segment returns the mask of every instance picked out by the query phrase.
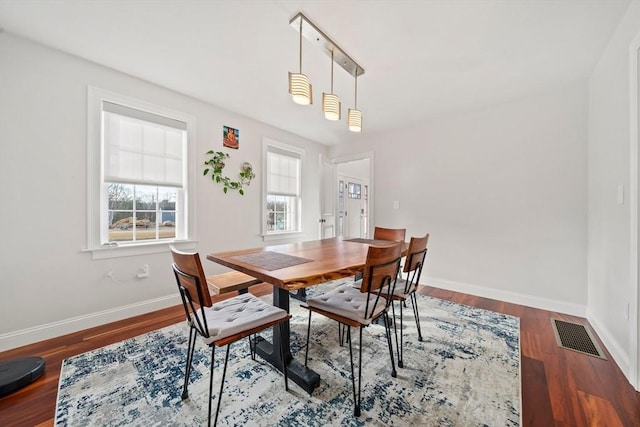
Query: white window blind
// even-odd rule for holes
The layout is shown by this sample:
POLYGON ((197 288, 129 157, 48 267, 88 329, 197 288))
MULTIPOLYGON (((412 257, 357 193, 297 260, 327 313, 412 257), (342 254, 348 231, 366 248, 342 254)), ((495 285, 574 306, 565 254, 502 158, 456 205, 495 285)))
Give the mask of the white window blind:
POLYGON ((300 157, 294 153, 288 152, 285 154, 270 147, 267 153, 267 193, 273 195, 291 196, 295 197, 299 196, 300 157))
POLYGON ((144 111, 105 101, 103 107, 104 151, 104 182, 149 184, 172 187, 183 187, 184 183, 183 158, 186 145, 186 135, 187 123, 144 111))

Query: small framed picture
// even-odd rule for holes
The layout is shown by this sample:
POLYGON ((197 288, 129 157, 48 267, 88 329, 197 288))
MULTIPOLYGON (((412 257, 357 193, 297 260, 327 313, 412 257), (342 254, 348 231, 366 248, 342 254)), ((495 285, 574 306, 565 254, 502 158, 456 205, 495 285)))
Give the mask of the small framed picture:
POLYGON ((227 126, 223 126, 223 145, 230 148, 237 149, 239 148, 239 130, 227 126))

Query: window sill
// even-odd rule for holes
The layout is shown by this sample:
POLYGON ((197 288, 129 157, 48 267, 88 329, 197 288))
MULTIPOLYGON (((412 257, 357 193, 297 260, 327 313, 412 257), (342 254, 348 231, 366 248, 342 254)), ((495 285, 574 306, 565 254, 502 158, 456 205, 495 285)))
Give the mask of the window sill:
POLYGON ((105 245, 96 248, 82 249, 81 252, 91 252, 93 260, 113 258, 133 256, 144 255, 158 253, 169 252, 168 245, 172 244, 177 248, 181 250, 196 250, 196 240, 180 240, 178 241, 159 241, 129 244, 105 245))

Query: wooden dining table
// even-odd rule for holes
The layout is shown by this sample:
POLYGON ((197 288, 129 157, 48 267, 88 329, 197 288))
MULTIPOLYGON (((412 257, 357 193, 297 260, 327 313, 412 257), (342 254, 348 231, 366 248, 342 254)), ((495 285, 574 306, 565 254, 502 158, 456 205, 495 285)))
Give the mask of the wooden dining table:
MULTIPOLYGON (((392 241, 367 239, 354 239, 337 237, 326 239, 240 250, 207 254, 207 259, 230 268, 250 275, 273 285, 273 304, 289 312, 290 308, 290 291, 300 290, 320 283, 361 274, 364 268, 369 245, 386 246, 396 243, 392 241)), ((256 353, 280 370, 286 365, 289 378, 310 393, 319 385, 320 377, 317 373, 298 362, 291 356, 290 337, 290 328, 288 322, 282 330, 278 327, 273 327, 273 339, 271 343, 259 336, 256 346, 256 353), (284 346, 284 365, 279 350, 280 344, 284 346)), ((409 245, 403 241, 403 255, 405 255, 409 245)))

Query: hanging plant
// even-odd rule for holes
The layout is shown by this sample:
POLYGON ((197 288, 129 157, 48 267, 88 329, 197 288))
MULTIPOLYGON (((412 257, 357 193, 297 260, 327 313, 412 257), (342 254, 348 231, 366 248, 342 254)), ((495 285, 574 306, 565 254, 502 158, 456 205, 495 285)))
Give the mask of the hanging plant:
POLYGON ((255 175, 252 169, 252 165, 245 161, 241 166, 238 181, 233 181, 228 177, 222 174, 225 164, 224 160, 230 158, 229 154, 219 151, 215 152, 212 149, 205 154, 212 156, 203 163, 207 166, 204 170, 203 175, 205 176, 211 172, 211 178, 214 182, 223 184, 223 190, 226 195, 229 189, 236 190, 238 191, 240 195, 244 195, 243 186, 248 186, 255 175))

